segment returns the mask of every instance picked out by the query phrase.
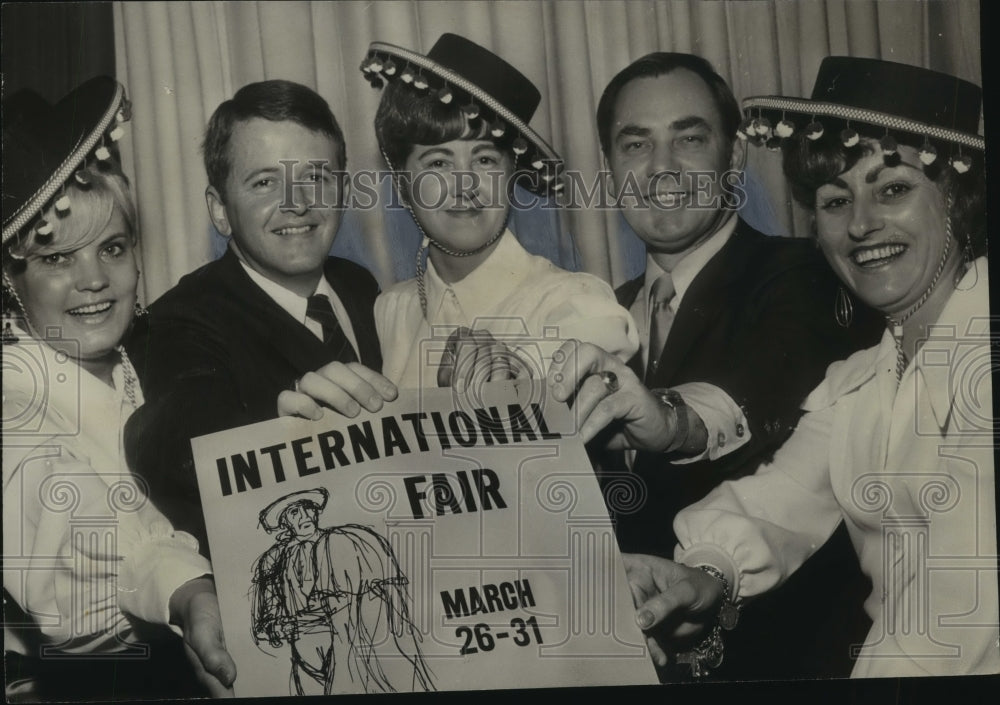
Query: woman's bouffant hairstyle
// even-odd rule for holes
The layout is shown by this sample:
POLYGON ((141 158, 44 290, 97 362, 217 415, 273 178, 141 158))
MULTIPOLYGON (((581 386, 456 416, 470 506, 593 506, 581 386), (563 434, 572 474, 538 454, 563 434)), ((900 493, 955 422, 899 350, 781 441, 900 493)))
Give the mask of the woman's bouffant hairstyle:
POLYGON ((122 212, 132 238, 136 240, 137 228, 136 209, 127 178, 113 159, 106 162, 93 162, 81 168, 66 182, 64 194, 70 202, 69 211, 60 211, 51 203, 13 238, 4 251, 5 265, 17 274, 25 268, 24 258, 42 250, 56 252, 82 247, 99 236, 109 223, 116 207, 122 212), (51 233, 39 234, 37 225, 42 221, 51 226, 51 233))
MULTIPOLYGON (((802 132, 786 140, 783 146, 783 168, 795 200, 811 211, 816 207, 816 191, 839 175, 851 169, 861 158, 881 151, 878 140, 884 133, 884 128, 876 128, 880 133, 862 133, 862 139, 854 147, 845 147, 840 138, 838 129, 827 128, 819 139, 811 140, 802 132)), ((928 178, 934 181, 951 204, 949 215, 955 236, 963 248, 968 242, 974 257, 983 256, 987 250, 986 215, 986 187, 982 154, 970 149, 962 153, 971 160, 972 166, 966 173, 960 174, 950 166, 948 156, 958 149, 949 143, 930 140, 938 155, 935 161, 922 169, 928 178)), ((898 144, 920 149, 925 143, 922 136, 896 136, 898 144)))
POLYGON ((375 117, 375 131, 381 150, 390 167, 394 170, 401 170, 415 145, 434 145, 459 139, 480 140, 490 140, 502 151, 509 152, 514 160, 513 146, 515 131, 507 129, 501 138, 494 138, 490 133, 490 112, 483 106, 478 117, 469 119, 462 110, 459 97, 447 104, 443 103, 430 90, 421 92, 400 81, 389 81, 384 90, 375 117))

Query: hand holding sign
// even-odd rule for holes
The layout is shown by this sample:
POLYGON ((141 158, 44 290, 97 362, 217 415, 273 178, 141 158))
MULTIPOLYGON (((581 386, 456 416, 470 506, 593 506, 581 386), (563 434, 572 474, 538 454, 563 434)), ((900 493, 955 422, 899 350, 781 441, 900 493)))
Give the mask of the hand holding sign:
POLYGON ((347 693, 656 683, 655 673, 636 622, 606 506, 569 409, 546 396, 540 379, 484 384, 470 396, 451 389, 403 390, 377 412, 363 410, 351 419, 332 413, 319 420, 283 418, 198 438, 192 441, 228 644, 241 673, 236 694, 262 696, 303 693, 347 693), (575 610, 582 601, 595 610, 575 610))
POLYGON ((313 372, 309 372, 297 381, 294 390, 285 390, 279 394, 277 402, 279 416, 297 416, 318 421, 323 415, 323 407, 328 407, 341 414, 353 418, 363 410, 377 411, 382 408, 384 401, 393 401, 398 393, 394 384, 382 375, 356 362, 346 364, 335 361, 313 372))
POLYGON ((530 368, 519 358, 518 354, 502 342, 496 340, 488 331, 479 329, 473 330, 466 327, 459 327, 448 338, 437 375, 437 383, 439 387, 470 387, 470 382, 479 383, 494 381, 503 381, 530 377, 530 368))
POLYGON ((580 434, 585 442, 589 442, 604 429, 608 428, 607 446, 614 450, 627 448, 657 452, 665 450, 673 442, 674 430, 657 398, 647 389, 631 370, 615 356, 592 344, 568 341, 555 354, 547 376, 553 398, 559 401, 572 401, 581 423, 580 434), (604 382, 601 373, 611 373, 617 381, 618 389, 614 390, 604 382))
POLYGON ((659 557, 639 554, 622 554, 629 584, 637 610, 636 621, 647 635, 647 643, 654 661, 662 667, 668 663, 668 653, 675 653, 696 644, 715 620, 723 600, 722 583, 704 571, 659 557))

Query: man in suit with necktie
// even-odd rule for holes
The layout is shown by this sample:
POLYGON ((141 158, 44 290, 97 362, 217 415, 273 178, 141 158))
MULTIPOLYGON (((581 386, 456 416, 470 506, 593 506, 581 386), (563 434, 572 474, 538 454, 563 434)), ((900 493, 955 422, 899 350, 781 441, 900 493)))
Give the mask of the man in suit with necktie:
POLYGON ((331 406, 351 417, 364 408, 375 411, 396 391, 380 373, 381 359, 373 318, 373 304, 379 288, 369 271, 347 260, 328 257, 347 198, 346 149, 343 134, 326 101, 309 88, 289 81, 271 80, 247 85, 218 107, 209 122, 202 148, 209 181, 205 198, 213 225, 231 241, 225 256, 185 276, 150 307, 148 316, 140 318, 129 347, 144 387, 146 402, 129 420, 125 433, 126 452, 131 468, 148 481, 151 497, 177 528, 192 533, 209 553, 190 445, 190 438, 277 417, 281 392, 338 381, 331 406))
MULTIPOLYGON (((724 480, 751 473, 788 437, 800 417, 799 405, 823 377, 828 364, 878 340, 880 322, 858 305, 851 326, 838 325, 834 312, 839 284, 810 240, 764 236, 745 223, 736 213, 745 142, 736 136, 742 117, 732 91, 706 60, 692 55, 660 52, 639 59, 613 78, 600 100, 596 119, 606 166, 626 220, 647 246, 647 270, 618 289, 619 302, 630 310, 640 328, 641 350, 630 363, 651 410, 658 403, 667 422, 654 453, 644 449, 625 459, 603 458, 603 482, 627 480, 639 485, 637 506, 612 507, 622 552, 674 556, 673 516, 724 480)), ((849 644, 855 633, 863 635, 864 581, 842 526, 812 567, 777 595, 745 609, 740 628, 727 638, 725 661, 715 674, 720 678, 772 678, 850 674, 849 644), (835 594, 844 611, 829 607, 835 594), (850 603, 852 583, 859 599, 850 603), (811 619, 801 618, 808 606, 811 619)), ((679 669, 661 674, 667 678, 679 677, 679 669)))

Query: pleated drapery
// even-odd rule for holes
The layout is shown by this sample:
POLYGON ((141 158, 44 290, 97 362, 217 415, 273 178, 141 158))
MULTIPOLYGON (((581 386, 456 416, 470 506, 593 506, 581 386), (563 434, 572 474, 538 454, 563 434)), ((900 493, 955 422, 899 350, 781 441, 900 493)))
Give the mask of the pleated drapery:
MULTIPOLYGON (((593 113, 602 90, 615 73, 639 56, 656 50, 693 52, 705 56, 730 83, 738 98, 762 94, 808 95, 822 57, 841 54, 888 59, 946 71, 981 85, 978 2, 974 0, 827 0, 514 2, 495 0, 491 2, 119 2, 114 7, 117 72, 133 103, 134 118, 122 145, 126 171, 133 176, 140 210, 144 297, 151 301, 190 271, 213 257, 213 239, 203 194, 207 182, 199 149, 205 125, 214 108, 246 83, 271 78, 291 79, 312 87, 328 100, 346 134, 350 169, 383 169, 372 124, 380 92, 369 88, 358 68, 371 41, 384 41, 425 53, 443 32, 457 32, 489 48, 513 63, 538 86, 544 98, 531 124, 565 157, 567 168, 592 176, 603 167, 593 113)), ((562 238, 572 232, 583 269, 619 285, 641 265, 641 244, 624 232, 619 212, 582 208, 562 213, 562 238)), ((337 245, 365 263, 385 287, 399 277, 400 244, 394 242, 392 220, 380 208, 348 212, 337 245)), ((771 196, 775 229, 802 236, 808 232, 807 215, 791 203, 776 154, 751 148, 748 167, 771 196)))

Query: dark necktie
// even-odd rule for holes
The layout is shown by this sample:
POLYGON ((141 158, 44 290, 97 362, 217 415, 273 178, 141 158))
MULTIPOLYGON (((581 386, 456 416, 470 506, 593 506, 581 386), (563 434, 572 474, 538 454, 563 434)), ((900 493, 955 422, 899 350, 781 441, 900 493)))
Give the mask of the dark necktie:
POLYGON ((329 299, 324 294, 315 294, 308 297, 306 315, 321 325, 323 332, 323 343, 334 352, 334 359, 341 362, 348 362, 357 361, 357 357, 334 312, 329 299))
POLYGON ((651 289, 649 305, 650 309, 650 320, 649 353, 646 374, 647 383, 651 382, 653 375, 656 373, 674 315, 669 304, 675 293, 670 273, 665 273, 655 280, 651 289))

